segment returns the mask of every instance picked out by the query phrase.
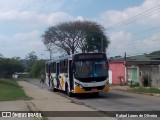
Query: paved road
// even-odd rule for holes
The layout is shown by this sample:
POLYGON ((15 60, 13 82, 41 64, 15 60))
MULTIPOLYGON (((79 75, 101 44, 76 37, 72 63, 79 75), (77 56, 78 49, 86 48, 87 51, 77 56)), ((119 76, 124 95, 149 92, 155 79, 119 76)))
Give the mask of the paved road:
MULTIPOLYGON (((88 96, 90 95, 75 96, 68 99, 72 99, 75 103, 76 102, 80 104, 83 104, 97 110, 102 111, 160 111, 160 97, 150 96, 138 94, 131 93, 114 90, 111 90, 107 93, 101 93, 98 97, 88 96)), ((35 80, 29 80, 27 81, 33 84, 37 85, 44 89, 48 90, 47 86, 44 84, 40 84, 39 81, 35 80)), ((63 92, 59 92, 55 93, 66 97, 67 97, 63 92)))

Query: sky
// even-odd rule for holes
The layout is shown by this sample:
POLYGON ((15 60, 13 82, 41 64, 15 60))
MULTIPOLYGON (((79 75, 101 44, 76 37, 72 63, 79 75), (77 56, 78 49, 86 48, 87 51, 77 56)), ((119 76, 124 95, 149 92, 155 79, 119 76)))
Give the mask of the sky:
MULTIPOLYGON (((40 58, 49 58, 49 53, 46 48, 42 41, 42 36, 49 26, 53 26, 58 24, 62 22, 77 20, 89 20, 97 22, 105 27, 105 33, 109 38, 111 42, 107 50, 107 55, 110 57, 121 55, 119 56, 124 56, 125 51, 127 55, 133 55, 152 52, 153 51, 160 50, 160 0, 0 0, 0 53, 5 57, 10 57, 8 58, 17 57, 25 58, 28 53, 35 51, 36 55, 40 58)), ((54 57, 55 53, 51 56, 54 57)))

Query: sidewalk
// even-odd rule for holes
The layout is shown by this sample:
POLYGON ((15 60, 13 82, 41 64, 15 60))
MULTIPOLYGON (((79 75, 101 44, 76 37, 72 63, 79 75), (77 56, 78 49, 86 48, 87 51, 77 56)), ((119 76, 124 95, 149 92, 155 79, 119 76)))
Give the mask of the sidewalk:
MULTIPOLYGON (((71 112, 78 111, 96 111, 93 109, 78 103, 73 102, 72 100, 54 93, 40 87, 24 81, 18 81, 19 85, 23 87, 24 90, 27 95, 33 98, 32 100, 28 100, 6 101, 0 102, 0 111, 17 111, 21 112, 21 111, 25 112, 30 111, 38 111, 43 113, 43 111, 54 111, 58 113, 57 111, 62 111, 63 114, 63 111, 73 111, 71 112)), ((99 117, 55 117, 39 118, 17 118, 18 117, 12 118, 4 118, 0 117, 0 120, 82 120, 80 119, 86 120, 90 119, 95 120, 104 120, 108 119, 111 120, 115 120, 115 118, 107 117, 101 117, 99 116, 103 116, 102 113, 94 112, 99 115, 97 116, 99 117)), ((90 112, 86 112, 87 114, 90 112)))
POLYGON ((127 85, 124 86, 116 85, 112 85, 111 84, 110 89, 115 90, 128 91, 126 90, 130 88, 130 86, 125 86, 127 85))
MULTIPOLYGON (((28 101, 27 100, 27 105, 28 103, 30 109, 32 109, 32 111, 95 111, 95 110, 90 108, 83 105, 74 103, 73 101, 67 98, 56 94, 52 92, 48 91, 44 89, 39 88, 41 87, 36 86, 24 81, 18 81, 19 85, 22 86, 27 95, 33 98, 32 100, 28 101)), ((84 119, 88 120, 90 118, 88 117, 55 117, 49 117, 48 120, 76 120, 74 119, 79 120, 84 119)), ((107 117, 92 117, 92 120, 106 120, 107 117)), ((107 119, 114 120, 116 119, 114 118, 108 117, 110 118, 107 119)))

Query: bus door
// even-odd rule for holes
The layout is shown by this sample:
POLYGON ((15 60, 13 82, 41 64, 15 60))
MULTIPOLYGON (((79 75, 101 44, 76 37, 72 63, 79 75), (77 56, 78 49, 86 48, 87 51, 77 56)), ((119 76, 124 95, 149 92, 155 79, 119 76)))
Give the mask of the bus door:
POLYGON ((70 90, 73 90, 73 67, 72 60, 69 60, 69 80, 70 90))
POLYGON ((60 67, 59 69, 60 65, 59 67, 60 63, 58 63, 60 62, 56 63, 56 78, 57 84, 57 88, 59 88, 59 75, 60 67))

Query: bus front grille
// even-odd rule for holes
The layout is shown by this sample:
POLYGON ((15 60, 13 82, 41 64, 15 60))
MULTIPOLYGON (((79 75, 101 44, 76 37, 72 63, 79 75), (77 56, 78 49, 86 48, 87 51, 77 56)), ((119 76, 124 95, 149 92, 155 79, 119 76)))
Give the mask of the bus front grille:
POLYGON ((102 89, 106 86, 103 85, 103 86, 90 87, 84 87, 82 88, 86 91, 99 90, 104 90, 102 89))

